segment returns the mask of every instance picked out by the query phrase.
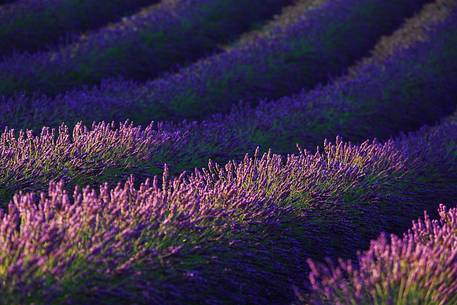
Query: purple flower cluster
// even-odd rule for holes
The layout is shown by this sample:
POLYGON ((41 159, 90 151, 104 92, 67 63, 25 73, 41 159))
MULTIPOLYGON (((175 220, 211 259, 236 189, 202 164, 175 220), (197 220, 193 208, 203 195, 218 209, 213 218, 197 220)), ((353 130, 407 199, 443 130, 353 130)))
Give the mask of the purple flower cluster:
POLYGON ((358 255, 357 267, 350 261, 340 260, 336 266, 332 263, 328 266, 319 265, 310 260, 309 264, 311 268, 310 279, 312 284, 313 294, 310 302, 315 305, 332 304, 338 305, 361 304, 389 304, 408 305, 431 304, 449 305, 457 304, 457 208, 447 210, 442 204, 439 209, 440 220, 431 220, 426 211, 423 219, 414 222, 411 230, 401 238, 394 235, 388 238, 384 235, 377 240, 373 241, 369 250, 358 255))
MULTIPOLYGON (((302 0, 287 10, 261 33, 251 35, 226 51, 202 60, 173 74, 143 84, 124 81, 106 80, 100 88, 71 92, 50 100, 45 98, 32 99, 21 97, 8 102, 17 114, 34 116, 27 127, 83 120, 87 122, 105 120, 123 120, 128 119, 141 124, 154 120, 201 119, 212 113, 226 112, 239 101, 254 102, 261 98, 276 98, 297 92, 301 89, 308 89, 341 73, 351 64, 370 50, 380 36, 391 32, 400 25, 404 18, 412 15, 426 0, 404 0, 392 2, 373 0, 361 3, 357 0, 317 1, 302 0)), ((5 71, 0 77, 5 87, 0 92, 9 93, 13 87, 23 88, 33 86, 38 89, 68 81, 62 70, 70 66, 59 59, 69 53, 69 49, 56 55, 57 69, 55 73, 46 58, 40 65, 42 55, 27 64, 20 58, 15 64, 13 60, 5 62, 0 70, 5 71), (60 79, 50 82, 49 73, 53 73, 60 79), (37 66, 47 67, 38 74, 37 66)), ((98 39, 92 44, 84 43, 88 48, 78 46, 77 50, 84 48, 83 54, 96 53, 96 58, 84 77, 76 76, 87 84, 111 75, 121 74, 131 79, 129 70, 135 69, 135 75, 145 74, 143 70, 151 71, 157 69, 150 66, 156 59, 162 63, 165 55, 147 55, 147 61, 132 62, 132 58, 139 59, 144 57, 131 51, 126 62, 122 62, 122 57, 110 58, 109 67, 105 67, 102 51, 96 51, 101 44, 98 39)), ((70 63, 79 63, 77 69, 88 66, 74 56, 70 63)), ((165 45, 160 50, 171 56, 175 54, 165 45)), ((187 15, 200 7, 193 5, 192 9, 183 9, 187 15)), ((184 36, 175 41, 191 43, 184 36)), ((109 48, 111 56, 117 50, 109 48)), ((180 17, 191 20, 196 17, 180 17)), ((181 53, 188 57, 188 51, 181 53)), ((167 25, 164 31, 173 26, 167 25)), ((157 21, 154 26, 160 27, 157 21)))
POLYGON ((6 56, 14 52, 19 52, 26 51, 30 52, 46 48, 57 43, 75 39, 80 33, 103 25, 120 17, 128 15, 145 5, 155 2, 154 0, 130 0, 114 1, 110 0, 92 1, 81 1, 59 0, 46 1, 38 0, 18 0, 11 4, 0 7, 0 57, 6 56))
MULTIPOLYGON (((274 203, 260 192, 247 188, 243 189, 229 182, 221 181, 208 185, 203 185, 203 178, 194 177, 187 180, 181 177, 169 180, 165 174, 160 188, 157 180, 145 182, 135 189, 132 179, 110 190, 107 185, 101 186, 99 192, 88 188, 81 190, 76 187, 71 200, 61 183, 51 183, 47 194, 24 193, 15 196, 5 212, 0 212, 0 286, 2 290, 1 304, 23 304, 27 301, 49 302, 75 292, 66 290, 69 285, 76 290, 94 276, 112 276, 141 262, 160 266, 169 257, 203 244, 209 240, 217 239, 228 230, 257 221, 268 221, 275 214, 274 203)), ((79 297, 75 293, 73 301, 79 297)), ((275 198, 272 193, 269 198, 275 198)))
POLYGON ((180 64, 185 64, 217 49, 219 44, 227 42, 258 22, 270 17, 292 0, 238 0, 234 1, 220 0, 167 0, 145 8, 139 12, 118 22, 82 36, 79 40, 52 51, 15 55, 0 62, 0 95, 12 95, 21 91, 31 94, 36 92, 53 95, 77 86, 96 84, 104 78, 121 76, 126 78, 141 79, 154 77, 180 64))

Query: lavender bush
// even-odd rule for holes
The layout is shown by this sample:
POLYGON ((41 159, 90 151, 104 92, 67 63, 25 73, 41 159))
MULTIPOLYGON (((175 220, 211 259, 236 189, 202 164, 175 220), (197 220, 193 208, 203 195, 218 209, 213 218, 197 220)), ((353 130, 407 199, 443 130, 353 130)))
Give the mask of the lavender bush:
POLYGON ((123 16, 127 16, 143 6, 157 1, 151 0, 90 1, 56 0, 49 1, 33 0, 19 0, 0 8, 0 57, 10 55, 14 52, 21 52, 26 51, 31 52, 46 48, 61 42, 75 40, 79 33, 102 26, 108 22, 113 21, 123 16))
POLYGON ((74 87, 86 84, 95 84, 104 78, 120 76, 136 79, 151 78, 178 65, 188 63, 210 52, 214 52, 220 44, 229 41, 250 27, 274 14, 292 0, 241 0, 232 1, 222 0, 213 1, 205 0, 164 0, 118 22, 82 36, 78 41, 51 51, 22 55, 15 55, 0 62, 0 95, 11 95, 19 91, 29 93, 38 92, 52 95, 74 87))
POLYGON ((314 293, 311 300, 311 304, 321 305, 326 304, 342 305, 347 304, 379 304, 420 305, 427 304, 450 305, 457 303, 457 208, 447 210, 442 204, 439 209, 440 220, 431 220, 426 211, 423 218, 414 223, 411 230, 401 238, 394 236, 388 238, 384 235, 372 243, 369 251, 359 254, 356 268, 351 261, 340 260, 336 267, 332 264, 328 267, 317 264, 310 260, 309 264, 311 268, 310 279, 314 293))

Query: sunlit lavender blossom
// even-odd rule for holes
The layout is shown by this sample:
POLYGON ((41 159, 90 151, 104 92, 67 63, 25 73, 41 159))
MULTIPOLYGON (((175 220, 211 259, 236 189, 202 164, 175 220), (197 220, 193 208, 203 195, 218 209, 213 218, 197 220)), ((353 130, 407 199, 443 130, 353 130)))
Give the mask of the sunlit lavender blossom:
POLYGON ((313 292, 311 303, 316 305, 329 304, 341 305, 364 304, 430 305, 450 305, 457 304, 457 208, 447 210, 442 204, 439 209, 440 220, 431 220, 426 211, 423 218, 413 223, 412 229, 401 238, 393 235, 389 237, 383 235, 377 240, 372 242, 369 250, 359 255, 355 266, 351 261, 339 260, 338 264, 326 266, 309 261, 311 271, 310 276, 313 292))

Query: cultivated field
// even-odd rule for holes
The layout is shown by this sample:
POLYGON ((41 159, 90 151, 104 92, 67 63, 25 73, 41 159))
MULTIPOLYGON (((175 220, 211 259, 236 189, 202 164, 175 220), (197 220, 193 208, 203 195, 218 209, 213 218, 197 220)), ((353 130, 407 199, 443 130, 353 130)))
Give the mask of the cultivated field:
POLYGON ((457 0, 29 0, 0 0, 0 305, 46 304, 279 304, 302 305, 457 305, 457 0))

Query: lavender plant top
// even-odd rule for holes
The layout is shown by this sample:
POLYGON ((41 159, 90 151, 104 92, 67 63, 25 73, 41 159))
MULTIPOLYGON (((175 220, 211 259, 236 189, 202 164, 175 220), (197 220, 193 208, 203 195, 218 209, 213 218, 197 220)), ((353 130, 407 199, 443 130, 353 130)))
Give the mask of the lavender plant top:
MULTIPOLYGON (((201 119, 212 113, 225 112, 241 100, 254 103, 261 98, 276 98, 296 92, 302 89, 308 89, 341 73, 352 63, 367 53, 381 35, 389 33, 399 26, 404 18, 413 14, 425 1, 410 0, 392 1, 369 0, 361 2, 356 0, 319 1, 302 0, 290 8, 261 34, 252 35, 224 52, 202 60, 171 75, 142 84, 123 81, 107 81, 98 89, 72 92, 53 99, 39 98, 34 101, 20 97, 9 103, 15 107, 24 106, 25 111, 18 110, 19 115, 32 113, 33 119, 26 128, 36 124, 59 124, 63 121, 122 120, 129 119, 137 123, 145 123, 151 120, 162 120, 201 119)), ((0 92, 9 94, 19 89, 33 86, 37 89, 42 89, 51 84, 60 90, 67 85, 59 85, 67 81, 66 72, 59 72, 72 64, 83 61, 75 58, 68 64, 61 63, 60 54, 55 61, 59 68, 53 72, 53 66, 39 56, 28 65, 21 57, 14 65, 12 60, 0 65, 4 72, 0 77, 4 85, 0 92), (40 65, 35 62, 43 62, 43 71, 35 72, 40 65), (57 74, 59 78, 50 82, 51 73, 57 74)), ((86 83, 109 76, 116 65, 105 66, 100 56, 106 53, 97 51, 98 56, 89 67, 85 64, 72 68, 78 70, 85 66, 88 70, 85 76, 77 76, 77 80, 86 83)), ((112 62, 122 64, 123 69, 136 67, 131 58, 142 58, 133 49, 128 61, 121 62, 119 58, 111 58, 112 62)), ((144 74, 142 69, 153 70, 146 62, 141 62, 134 75, 144 74)), ((147 63, 155 60, 163 62, 163 56, 147 56, 147 63)), ((118 70, 120 74, 130 78, 129 72, 118 70)), ((187 41, 188 37, 183 35, 178 41, 187 41)), ((160 49, 170 55, 169 48, 160 49)), ((237 7, 232 2, 229 7, 237 7)))
POLYGON ((11 195, 19 189, 26 190, 33 186, 47 184, 51 177, 59 179, 70 179, 74 183, 90 183, 92 179, 110 168, 119 168, 118 174, 122 174, 121 169, 134 168, 142 162, 157 153, 153 147, 169 147, 172 152, 174 146, 178 148, 184 134, 177 132, 163 130, 160 125, 151 124, 144 129, 127 124, 121 124, 118 129, 112 124, 93 124, 91 129, 78 124, 71 132, 66 126, 62 125, 57 132, 48 128, 44 128, 39 136, 35 136, 29 131, 25 132, 21 131, 17 134, 12 130, 6 130, 0 137, 0 167, 2 172, 0 180, 0 198, 11 195))
POLYGON ((312 270, 310 278, 314 292, 311 303, 316 305, 329 304, 343 305, 356 304, 391 304, 408 305, 431 304, 448 305, 457 304, 457 208, 447 210, 442 204, 439 209, 440 220, 431 220, 426 211, 423 218, 414 223, 411 230, 401 238, 394 236, 389 237, 381 236, 378 240, 373 241, 369 250, 360 254, 357 260, 357 267, 350 261, 340 260, 336 266, 332 264, 328 266, 318 265, 311 261, 309 263, 312 270))
MULTIPOLYGON (((111 289, 109 281, 98 288, 93 284, 99 280, 124 272, 140 262, 152 264, 159 268, 168 258, 202 245, 208 240, 216 239, 227 230, 256 221, 266 221, 274 215, 274 204, 258 192, 252 193, 227 182, 221 181, 213 186, 198 186, 202 179, 189 182, 181 178, 168 181, 165 175, 161 188, 156 181, 143 183, 137 190, 130 181, 111 190, 106 185, 100 187, 100 192, 87 188, 82 191, 76 188, 72 201, 61 184, 50 183, 48 194, 24 194, 16 196, 9 206, 7 213, 0 212, 1 268, 0 272, 2 295, 0 304, 21 304, 33 302, 58 304, 67 302, 83 304, 93 303, 84 299, 89 295, 93 297, 111 289)), ((145 286, 144 296, 161 287, 145 286)), ((147 298, 155 304, 158 292, 147 298)))
MULTIPOLYGON (((398 204, 411 195, 420 180, 434 194, 442 194, 445 186, 457 181, 456 116, 437 127, 423 130, 417 134, 384 143, 370 142, 357 146, 337 140, 336 144, 326 143, 323 150, 313 153, 305 151, 285 158, 270 153, 221 166, 210 162, 208 168, 169 180, 167 167, 160 187, 157 177, 135 188, 132 179, 110 190, 106 184, 98 192, 89 188, 75 190, 73 196, 68 195, 62 183, 51 183, 47 193, 21 193, 16 195, 5 213, 0 211, 0 283, 3 294, 0 302, 7 304, 22 304, 26 302, 51 303, 67 302, 86 304, 105 297, 130 300, 129 289, 139 289, 142 293, 134 296, 149 302, 175 302, 169 298, 178 290, 179 298, 186 300, 187 295, 179 293, 183 282, 173 282, 174 277, 188 276, 191 271, 178 262, 189 260, 206 260, 205 249, 211 250, 215 244, 223 246, 234 243, 258 224, 278 223, 286 213, 318 208, 322 205, 352 203, 358 201, 373 204, 384 198, 398 198, 398 204), (139 280, 133 285, 119 285, 114 279, 121 275, 126 282, 139 280), (442 187, 436 187, 433 181, 438 178, 442 187)), ((265 266, 261 265, 250 271, 253 275, 265 266)), ((456 189, 447 188, 453 195, 456 189)))
POLYGON ((49 52, 40 52, 29 55, 15 55, 0 62, 0 95, 10 95, 22 91, 30 94, 36 92, 53 95, 68 89, 85 84, 95 84, 104 78, 122 76, 127 78, 142 79, 154 77, 161 73, 178 65, 188 63, 203 55, 216 50, 219 44, 229 41, 250 27, 276 13, 283 6, 291 0, 238 0, 234 1, 220 0, 164 0, 116 23, 81 37, 78 41, 49 52))
POLYGON ((56 44, 68 41, 75 40, 79 33, 101 26, 120 17, 129 15, 142 6, 156 2, 153 0, 128 0, 114 1, 110 0, 86 1, 58 0, 47 1, 37 0, 18 0, 11 4, 0 7, 0 58, 9 55, 14 52, 19 52, 26 51, 31 52, 46 48, 56 44))

